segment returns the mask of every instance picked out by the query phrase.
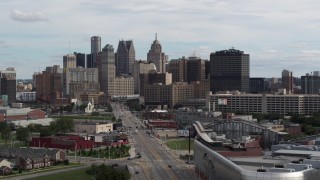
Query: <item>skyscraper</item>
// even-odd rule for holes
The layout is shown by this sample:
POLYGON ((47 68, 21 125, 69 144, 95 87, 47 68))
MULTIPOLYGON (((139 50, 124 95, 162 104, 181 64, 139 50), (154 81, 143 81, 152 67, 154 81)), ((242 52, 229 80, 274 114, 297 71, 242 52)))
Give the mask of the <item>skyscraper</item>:
POLYGON ((101 50, 101 37, 97 36, 93 36, 92 38, 91 36, 91 51, 92 55, 94 53, 99 53, 101 50))
POLYGON ((76 57, 76 67, 81 67, 86 68, 86 61, 85 63, 86 59, 86 54, 74 52, 74 54, 76 57))
POLYGON ((237 90, 243 92, 249 92, 249 78, 250 74, 249 61, 250 61, 249 54, 244 54, 244 52, 233 48, 232 49, 219 51, 210 54, 210 67, 211 65, 210 72, 210 90, 214 93, 220 91, 225 91, 230 90, 228 91, 237 90))
POLYGON ((97 56, 98 54, 101 50, 101 37, 97 36, 93 36, 92 38, 91 36, 91 54, 88 54, 87 57, 87 68, 95 68, 96 66, 97 56))
POLYGON ((132 40, 126 41, 121 40, 120 42, 119 40, 118 48, 117 50, 115 63, 116 67, 116 72, 117 76, 124 74, 131 75, 132 73, 132 68, 135 58, 135 49, 132 40))
POLYGON ((293 94, 293 74, 292 72, 287 70, 283 70, 282 73, 282 88, 286 89, 286 93, 289 94, 293 94))
POLYGON ((110 91, 108 90, 113 86, 112 83, 114 82, 115 76, 115 57, 113 45, 107 44, 102 50, 99 54, 97 59, 97 63, 99 74, 99 80, 101 92, 102 91, 106 93, 110 91))
POLYGON ((76 68, 76 56, 72 54, 68 54, 64 56, 63 57, 63 69, 65 70, 67 68, 76 68))
POLYGON ((156 68, 157 72, 164 73, 166 72, 166 64, 168 57, 168 56, 164 54, 166 53, 162 53, 162 48, 160 43, 157 39, 157 35, 156 33, 155 39, 152 44, 150 49, 147 55, 147 61, 149 62, 153 62, 156 66, 156 68))

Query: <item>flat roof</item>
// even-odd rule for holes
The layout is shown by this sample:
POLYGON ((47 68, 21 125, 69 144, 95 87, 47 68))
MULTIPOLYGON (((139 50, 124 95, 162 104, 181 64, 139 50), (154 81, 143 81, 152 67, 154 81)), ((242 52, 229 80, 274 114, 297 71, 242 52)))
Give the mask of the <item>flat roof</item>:
POLYGON ((296 150, 289 150, 282 149, 272 152, 275 154, 283 154, 292 155, 307 156, 320 157, 320 151, 312 151, 296 150))
POLYGON ((254 171, 262 167, 271 168, 272 168, 277 164, 286 164, 292 162, 290 161, 301 159, 301 157, 294 156, 296 157, 290 156, 278 156, 274 157, 270 156, 260 156, 256 157, 228 157, 229 160, 243 168, 247 170, 254 171))

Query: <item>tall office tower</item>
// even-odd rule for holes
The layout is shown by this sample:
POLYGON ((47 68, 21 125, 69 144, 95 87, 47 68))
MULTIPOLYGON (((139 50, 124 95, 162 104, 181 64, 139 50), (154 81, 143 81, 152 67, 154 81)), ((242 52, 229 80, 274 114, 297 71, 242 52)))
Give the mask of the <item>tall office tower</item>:
POLYGON ((189 83, 193 81, 202 81, 206 79, 206 61, 207 61, 193 55, 187 59, 183 56, 182 58, 171 60, 169 63, 169 72, 172 73, 173 82, 187 82, 189 83))
POLYGON ((5 75, 1 75, 0 80, 0 94, 2 98, 4 94, 5 95, 7 96, 7 103, 10 105, 16 102, 16 78, 14 77, 9 77, 11 76, 6 77, 5 75))
POLYGON ((16 71, 14 67, 9 67, 4 70, 0 70, 0 91, 1 99, 3 99, 3 101, 7 101, 5 103, 7 106, 8 104, 10 105, 15 102, 16 102, 16 71), (3 97, 6 96, 6 98, 3 97))
POLYGON ((101 50, 101 37, 97 36, 93 36, 92 38, 91 36, 91 51, 92 55, 94 53, 99 53, 101 50))
POLYGON ((206 59, 205 64, 205 79, 209 79, 210 73, 210 61, 207 61, 206 59))
POLYGON ((62 85, 63 89, 63 94, 66 95, 67 93, 67 92, 66 75, 66 73, 65 75, 67 69, 70 68, 76 68, 76 56, 73 54, 68 54, 64 56, 63 57, 63 87, 62 85))
POLYGON ((122 41, 119 41, 118 47, 116 55, 115 63, 116 67, 116 75, 118 76, 122 74, 132 75, 132 66, 134 62, 135 58, 135 49, 132 40, 126 41, 120 40, 122 41))
POLYGON ((250 78, 249 81, 249 92, 252 93, 264 93, 268 92, 268 87, 267 89, 268 82, 264 79, 266 78, 250 78))
POLYGON ((98 54, 101 50, 101 37, 97 36, 93 36, 92 38, 91 36, 91 54, 88 54, 87 57, 87 63, 86 61, 87 66, 85 67, 90 68, 95 68, 97 67, 96 63, 98 54))
POLYGON ((172 73, 172 82, 187 82, 186 71, 187 73, 187 60, 183 55, 183 57, 178 59, 174 59, 170 60, 168 67, 168 72, 171 73, 172 73))
POLYGON ((157 35, 156 33, 155 39, 152 44, 150 49, 147 55, 147 61, 155 63, 157 71, 157 72, 164 73, 166 72, 166 63, 169 57, 162 52, 162 48, 160 43, 157 39, 157 35))
POLYGON ((140 92, 140 77, 139 79, 140 74, 148 74, 150 71, 155 70, 155 64, 153 63, 140 60, 141 61, 134 61, 133 67, 133 71, 132 75, 134 79, 134 92, 135 94, 139 94, 140 92))
POLYGON ((115 58, 114 49, 112 45, 107 44, 98 55, 97 60, 97 64, 99 75, 100 90, 107 94, 111 88, 112 90, 115 77, 115 58))
POLYGON ((289 94, 293 94, 293 74, 292 72, 287 70, 283 70, 282 73, 282 88, 286 89, 286 93, 289 94))
POLYGON ((320 75, 317 73, 309 74, 308 72, 305 76, 301 76, 301 90, 303 94, 320 94, 320 75))
POLYGON ((250 74, 249 61, 249 54, 244 54, 244 52, 233 48, 232 49, 219 51, 210 54, 210 67, 211 65, 210 72, 210 90, 214 93, 221 91, 225 91, 230 90, 228 91, 237 90, 243 92, 249 92, 249 78, 250 74))
POLYGON ((74 52, 74 54, 76 57, 76 67, 81 67, 86 68, 86 54, 74 52))
POLYGON ((14 67, 9 67, 4 70, 0 70, 1 76, 2 77, 9 77, 7 78, 11 77, 16 79, 16 71, 14 67))
POLYGON ((73 54, 70 54, 63 56, 63 69, 65 70, 67 68, 76 68, 76 56, 73 54))
POLYGON ((189 83, 193 81, 200 81, 205 80, 205 60, 204 60, 199 57, 197 57, 194 55, 190 57, 189 58, 187 62, 187 70, 186 74, 187 78, 187 82, 189 83))

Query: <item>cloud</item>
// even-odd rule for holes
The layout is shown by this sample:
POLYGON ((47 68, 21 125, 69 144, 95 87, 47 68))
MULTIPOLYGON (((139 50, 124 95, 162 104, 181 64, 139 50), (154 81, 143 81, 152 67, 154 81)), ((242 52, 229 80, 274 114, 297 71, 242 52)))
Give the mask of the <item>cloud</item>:
POLYGON ((49 19, 46 16, 46 15, 41 12, 28 12, 30 13, 19 11, 21 10, 13 10, 11 14, 11 19, 16 20, 14 21, 27 22, 31 22, 42 21, 46 21, 49 19))
POLYGON ((12 47, 5 42, 6 41, 0 40, 0 41, 0 48, 5 48, 12 47))

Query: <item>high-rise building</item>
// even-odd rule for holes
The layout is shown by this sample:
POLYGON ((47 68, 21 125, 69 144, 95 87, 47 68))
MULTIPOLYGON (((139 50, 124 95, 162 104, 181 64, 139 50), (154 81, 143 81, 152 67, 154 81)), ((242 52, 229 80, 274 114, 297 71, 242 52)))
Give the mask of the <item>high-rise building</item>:
POLYGON ((16 78, 16 72, 15 68, 11 67, 9 67, 4 70, 0 70, 0 94, 2 98, 4 94, 8 98, 5 98, 7 104, 11 105, 11 104, 16 102, 16 91, 17 87, 16 78))
POLYGON ((87 57, 87 68, 95 68, 97 67, 96 63, 98 54, 101 50, 101 37, 97 36, 93 36, 92 38, 91 36, 91 54, 88 54, 87 57))
POLYGON ((210 54, 210 67, 211 65, 210 72, 210 90, 214 93, 221 91, 228 91, 237 90, 243 92, 249 92, 249 78, 250 74, 249 59, 249 54, 244 54, 244 52, 233 48, 232 49, 219 51, 210 54))
POLYGON ((282 73, 282 88, 286 89, 286 93, 289 94, 293 94, 293 74, 292 72, 287 70, 283 70, 282 73))
POLYGON ((187 62, 187 82, 189 83, 193 81, 200 81, 205 80, 205 60, 202 59, 194 55, 190 57, 189 58, 187 62))
POLYGON ((169 57, 162 52, 162 48, 160 43, 157 39, 157 33, 155 39, 153 42, 149 51, 147 55, 147 61, 149 62, 153 62, 156 66, 157 72, 164 73, 166 72, 166 63, 169 57))
POLYGON ((131 75, 132 73, 132 66, 135 60, 135 50, 132 39, 127 41, 122 40, 120 41, 119 42, 117 52, 115 57, 116 57, 115 61, 116 69, 116 75, 118 76, 122 74, 131 75))
POLYGON ((316 73, 311 74, 307 73, 305 76, 301 76, 301 90, 303 94, 320 94, 320 75, 319 75, 316 73))
POLYGON ((172 84, 172 74, 170 73, 159 73, 153 70, 153 72, 150 72, 146 74, 140 74, 140 96, 144 96, 145 92, 145 90, 144 90, 146 85, 159 84, 168 85, 172 84))
POLYGON ((4 70, 0 70, 1 76, 2 77, 9 77, 7 78, 11 77, 16 79, 16 71, 14 67, 9 67, 4 70))
POLYGON ((148 74, 150 71, 155 70, 155 64, 153 63, 140 60, 141 61, 135 61, 133 65, 133 71, 132 75, 134 79, 134 92, 135 94, 139 94, 140 92, 140 77, 139 79, 140 74, 148 74))
POLYGON ((74 52, 74 54, 76 57, 76 67, 81 67, 86 68, 86 54, 74 52))
POLYGON ((172 73, 173 82, 187 82, 189 83, 193 81, 201 81, 206 79, 206 60, 201 59, 200 57, 195 57, 197 56, 193 55, 186 59, 183 55, 183 57, 178 59, 174 59, 169 62, 169 67, 168 72, 172 73))
POLYGON ((100 90, 104 92, 104 93, 108 93, 110 89, 113 89, 113 84, 112 84, 115 78, 115 57, 113 45, 107 44, 98 55, 97 60, 97 65, 99 73, 99 76, 100 90))
POLYGON ((168 72, 171 73, 172 73, 172 81, 175 82, 187 82, 187 59, 183 56, 182 58, 176 59, 172 59, 168 64, 168 72))
POLYGON ((264 93, 268 92, 267 86, 268 82, 264 79, 266 78, 250 78, 249 81, 249 92, 252 93, 264 93))
POLYGON ((7 103, 10 105, 16 102, 16 78, 12 77, 6 77, 4 76, 0 78, 0 87, 1 85, 0 91, 0 95, 7 95, 7 103))
POLYGON ((101 50, 101 37, 97 36, 93 36, 92 38, 91 36, 91 54, 95 53, 99 53, 101 50))
POLYGON ((63 57, 63 69, 65 70, 67 68, 76 68, 77 64, 76 66, 76 56, 73 54, 68 54, 64 56, 63 57))
POLYGON ((67 95, 71 98, 75 98, 80 99, 80 95, 84 92, 89 91, 99 92, 100 86, 99 88, 98 75, 98 69, 96 68, 86 68, 79 67, 75 68, 67 68, 66 71, 66 95, 67 95))
POLYGON ((52 68, 48 67, 47 66, 46 71, 42 71, 42 73, 39 73, 35 75, 36 89, 36 99, 39 101, 43 101, 49 103, 53 103, 58 99, 62 97, 62 80, 63 80, 61 71, 57 69, 59 67, 58 65, 52 68), (56 71, 52 69, 56 69, 56 71))

